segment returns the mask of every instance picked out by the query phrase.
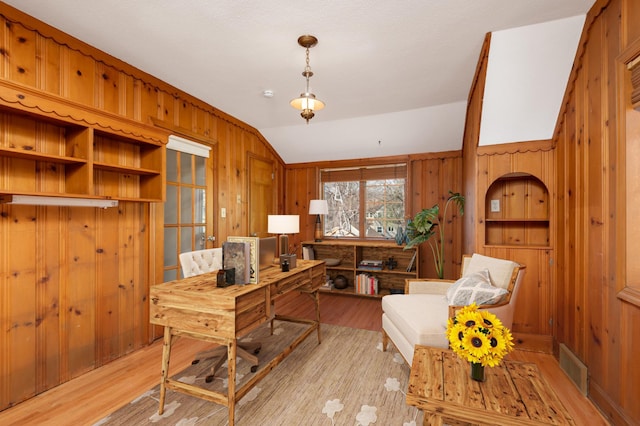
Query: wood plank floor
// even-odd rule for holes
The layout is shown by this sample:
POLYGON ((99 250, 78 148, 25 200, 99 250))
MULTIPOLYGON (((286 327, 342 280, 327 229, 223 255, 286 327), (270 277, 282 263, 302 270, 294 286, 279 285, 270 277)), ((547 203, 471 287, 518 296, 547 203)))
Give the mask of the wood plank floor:
MULTIPOLYGON (((159 383, 162 346, 160 340, 155 343, 48 391, 18 405, 0 412, 0 425, 91 425, 159 383)), ((509 356, 516 360, 536 363, 547 381, 561 399, 577 425, 606 425, 607 423, 587 398, 582 395, 559 367, 558 363, 551 355, 521 351, 517 351, 509 356)), ((325 294, 321 295, 321 314, 323 323, 346 326, 377 331, 381 330, 381 300, 325 294)), ((172 372, 189 366, 195 353, 211 346, 207 343, 181 338, 174 346, 171 359, 172 372)), ((313 302, 307 295, 293 294, 286 296, 277 303, 277 311, 281 314, 313 318, 313 302)))

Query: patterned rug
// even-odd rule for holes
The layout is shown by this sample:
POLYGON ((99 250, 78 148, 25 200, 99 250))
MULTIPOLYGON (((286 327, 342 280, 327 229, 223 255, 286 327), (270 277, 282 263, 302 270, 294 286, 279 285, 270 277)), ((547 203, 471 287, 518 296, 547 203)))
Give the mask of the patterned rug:
MULTIPOLYGON (((422 413, 405 403, 409 369, 395 349, 383 353, 379 332, 322 324, 322 343, 318 344, 317 335, 313 333, 245 396, 237 403, 235 412, 236 426, 356 425, 413 426, 422 423, 422 413)), ((158 385, 94 425, 228 425, 228 411, 226 407, 173 391, 167 390, 164 415, 158 416, 159 385, 158 385)), ((267 326, 260 327, 243 341, 262 341, 261 360, 270 359, 294 340, 304 325, 277 321, 275 332, 271 336, 267 326)), ((211 383, 204 383, 210 360, 189 367, 180 373, 169 372, 176 379, 202 387, 226 391, 226 364, 211 383)), ((251 378, 250 365, 239 359, 237 366, 237 378, 239 385, 251 378)))

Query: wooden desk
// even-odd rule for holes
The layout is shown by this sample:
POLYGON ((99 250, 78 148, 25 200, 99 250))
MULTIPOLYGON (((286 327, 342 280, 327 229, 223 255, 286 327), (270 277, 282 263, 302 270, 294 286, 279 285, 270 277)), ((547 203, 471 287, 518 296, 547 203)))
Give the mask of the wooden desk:
POLYGON ((485 368, 486 382, 471 381, 469 362, 464 361, 450 350, 433 348, 418 345, 415 348, 407 395, 407 403, 423 410, 424 414, 423 425, 442 425, 444 419, 451 424, 462 422, 474 424, 507 425, 571 425, 575 424, 556 395, 543 378, 535 364, 509 361, 503 360, 499 367, 485 368))
POLYGON ((216 287, 216 272, 151 286, 150 322, 164 327, 164 345, 162 359, 162 371, 159 414, 163 414, 166 389, 171 389, 227 406, 229 411, 229 426, 234 424, 236 402, 242 397, 311 333, 316 329, 319 344, 321 340, 318 288, 325 282, 325 261, 298 261, 297 267, 288 272, 281 272, 280 268, 273 267, 260 272, 259 284, 235 285, 224 288, 216 287), (282 353, 259 370, 242 388, 236 389, 236 359, 237 339, 251 331, 272 318, 272 301, 290 291, 299 291, 308 293, 315 299, 316 319, 312 321, 275 315, 275 319, 305 323, 310 326, 282 353), (228 390, 227 395, 169 379, 169 363, 172 342, 178 335, 213 342, 227 346, 228 356, 228 390))

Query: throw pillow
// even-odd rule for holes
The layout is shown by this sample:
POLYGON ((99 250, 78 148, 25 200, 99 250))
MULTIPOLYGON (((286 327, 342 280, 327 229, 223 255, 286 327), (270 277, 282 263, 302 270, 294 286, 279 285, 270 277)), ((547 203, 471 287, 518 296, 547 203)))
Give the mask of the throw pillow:
POLYGON ((509 291, 498 287, 492 286, 488 268, 465 276, 455 282, 448 290, 446 295, 449 305, 468 305, 474 302, 478 305, 489 305, 498 303, 509 291))

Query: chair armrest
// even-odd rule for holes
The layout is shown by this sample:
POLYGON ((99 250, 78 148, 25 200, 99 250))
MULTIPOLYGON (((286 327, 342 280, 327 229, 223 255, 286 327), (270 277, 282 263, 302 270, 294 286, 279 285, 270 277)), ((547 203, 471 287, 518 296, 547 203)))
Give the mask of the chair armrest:
POLYGON ((456 281, 450 280, 428 279, 407 279, 405 283, 405 294, 436 294, 445 295, 449 287, 456 281))
MULTIPOLYGON (((512 314, 513 307, 508 301, 504 301, 499 303, 491 305, 478 305, 478 310, 485 310, 489 311, 498 317, 503 323, 506 327, 511 328, 512 326, 511 322, 512 314), (505 321, 509 321, 506 324, 505 321)), ((466 306, 464 305, 449 305, 449 318, 454 318, 459 311, 466 306)))

